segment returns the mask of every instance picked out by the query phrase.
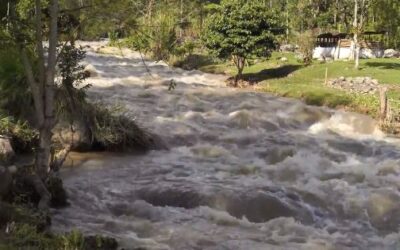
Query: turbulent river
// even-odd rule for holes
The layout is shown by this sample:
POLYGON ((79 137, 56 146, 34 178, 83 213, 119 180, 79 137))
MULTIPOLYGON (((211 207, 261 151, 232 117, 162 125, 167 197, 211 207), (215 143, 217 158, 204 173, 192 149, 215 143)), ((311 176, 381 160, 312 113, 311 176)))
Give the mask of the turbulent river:
POLYGON ((169 150, 155 150, 144 155, 110 154, 73 155, 74 166, 63 170, 61 174, 68 190, 71 206, 54 212, 53 227, 55 231, 66 231, 77 228, 85 232, 109 235, 119 240, 121 245, 128 248, 197 250, 336 249, 400 249, 400 141, 386 136, 378 130, 374 121, 365 116, 306 105, 299 101, 265 94, 225 88, 222 76, 170 68, 162 63, 147 61, 145 66, 140 55, 129 51, 103 48, 99 54, 94 52, 101 44, 91 43, 86 60, 98 75, 87 80, 93 85, 89 94, 91 99, 111 105, 122 105, 129 114, 134 114, 138 123, 161 136, 169 150), (175 90, 167 90, 172 78, 177 84, 175 90), (104 52, 122 53, 123 57, 104 52))

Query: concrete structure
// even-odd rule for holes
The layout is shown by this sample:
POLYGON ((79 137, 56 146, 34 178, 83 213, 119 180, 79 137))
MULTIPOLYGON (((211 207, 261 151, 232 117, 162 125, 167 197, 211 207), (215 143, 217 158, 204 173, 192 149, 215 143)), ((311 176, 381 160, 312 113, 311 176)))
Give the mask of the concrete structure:
MULTIPOLYGON (((351 33, 350 35, 342 33, 335 35, 328 33, 326 34, 322 34, 317 37, 316 48, 314 49, 313 56, 314 59, 323 59, 330 58, 335 60, 344 59, 348 59, 354 56, 354 44, 352 40, 347 37, 351 37, 351 33)), ((375 42, 362 40, 360 43, 361 48, 360 53, 360 58, 379 58, 384 56, 384 51, 383 47, 380 42, 375 42)), ((380 33, 373 33, 376 34, 382 34, 380 33)))

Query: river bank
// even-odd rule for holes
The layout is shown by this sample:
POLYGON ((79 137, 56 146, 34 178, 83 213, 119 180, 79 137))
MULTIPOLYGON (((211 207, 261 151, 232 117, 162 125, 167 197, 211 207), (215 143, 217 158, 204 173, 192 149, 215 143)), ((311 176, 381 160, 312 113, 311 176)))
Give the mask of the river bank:
MULTIPOLYGON (((325 62, 315 61, 312 65, 305 67, 299 62, 294 53, 289 53, 275 52, 270 59, 265 61, 259 60, 251 60, 249 67, 245 67, 244 74, 245 80, 253 84, 255 89, 262 92, 272 93, 279 96, 290 97, 302 100, 306 103, 311 105, 322 106, 365 114, 378 118, 380 105, 378 94, 364 94, 335 89, 325 84, 325 80, 330 81, 341 78, 358 77, 368 77, 372 79, 377 79, 378 83, 394 88, 388 92, 389 101, 393 111, 395 112, 400 110, 400 92, 396 89, 398 85, 400 60, 396 58, 388 58, 361 60, 360 70, 355 70, 351 61, 329 61, 325 62)), ((203 60, 196 60, 203 63, 191 65, 196 68, 206 72, 223 73, 230 77, 235 74, 235 70, 234 66, 228 63, 215 62, 203 58, 203 60)))

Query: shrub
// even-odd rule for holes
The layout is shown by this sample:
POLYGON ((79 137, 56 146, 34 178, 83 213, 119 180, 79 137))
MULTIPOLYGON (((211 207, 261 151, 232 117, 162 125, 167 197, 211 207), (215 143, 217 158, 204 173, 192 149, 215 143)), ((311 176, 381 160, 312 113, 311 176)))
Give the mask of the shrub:
POLYGON ((297 36, 297 44, 299 48, 298 50, 302 59, 302 61, 305 65, 309 65, 312 63, 314 47, 315 47, 315 36, 312 31, 307 31, 303 33, 302 33, 297 36))
POLYGON ((161 60, 168 61, 170 56, 173 54, 177 44, 176 31, 176 23, 174 17, 169 15, 159 14, 153 21, 152 25, 146 29, 138 29, 133 34, 122 43, 131 48, 145 53, 149 53, 152 58, 159 61, 161 60))

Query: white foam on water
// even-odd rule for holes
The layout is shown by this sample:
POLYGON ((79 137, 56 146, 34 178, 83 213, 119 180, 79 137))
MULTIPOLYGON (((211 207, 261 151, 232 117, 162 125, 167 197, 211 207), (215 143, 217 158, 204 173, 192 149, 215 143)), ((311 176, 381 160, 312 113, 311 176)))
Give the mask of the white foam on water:
POLYGON ((107 47, 105 42, 78 42, 89 50, 85 63, 93 66, 99 75, 86 80, 93 85, 88 94, 91 99, 110 105, 119 104, 142 125, 160 136, 169 146, 170 150, 152 151, 143 156, 94 154, 88 158, 75 156, 80 164, 72 169, 64 169, 62 173, 70 198, 71 206, 53 213, 53 229, 59 231, 67 231, 76 227, 87 233, 100 233, 116 237, 124 247, 144 247, 148 249, 216 250, 223 249, 241 250, 290 249, 395 249, 399 248, 400 203, 400 144, 398 139, 388 138, 379 130, 375 121, 362 115, 308 106, 299 101, 225 87, 224 76, 172 68, 162 62, 153 62, 130 50, 107 47), (177 83, 175 90, 167 90, 172 79, 177 83))

